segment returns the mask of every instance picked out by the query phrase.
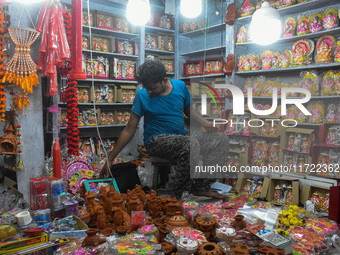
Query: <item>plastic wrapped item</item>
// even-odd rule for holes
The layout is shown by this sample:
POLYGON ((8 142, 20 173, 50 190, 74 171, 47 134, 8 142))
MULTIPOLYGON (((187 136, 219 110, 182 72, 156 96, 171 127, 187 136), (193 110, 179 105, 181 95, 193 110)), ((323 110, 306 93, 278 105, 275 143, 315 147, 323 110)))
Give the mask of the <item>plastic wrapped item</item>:
POLYGON ((281 61, 280 66, 281 68, 285 68, 290 66, 292 62, 292 52, 289 50, 285 50, 281 55, 281 61))
POLYGON ((108 248, 107 249, 107 244, 102 244, 97 246, 89 247, 82 247, 81 244, 83 242, 79 241, 75 241, 77 242, 73 242, 61 247, 53 254, 58 255, 96 255, 103 254, 108 248))
POLYGON ((17 234, 17 231, 13 226, 9 225, 0 225, 0 242, 6 241, 7 240, 13 237, 17 234))
POLYGON ((323 18, 323 27, 326 29, 331 29, 337 27, 339 24, 338 13, 336 9, 332 8, 331 9, 327 9, 324 13, 323 18))
POLYGON ((323 29, 323 17, 322 13, 318 12, 313 14, 312 14, 309 20, 310 24, 310 32, 317 32, 323 29))
POLYGON ((334 103, 330 103, 329 105, 328 103, 326 110, 325 119, 326 123, 335 123, 337 120, 338 108, 336 104, 334 103))
POLYGON ((335 85, 335 76, 334 72, 330 70, 331 71, 329 71, 323 75, 321 90, 321 95, 324 96, 332 95, 334 93, 335 85))
POLYGON ((160 249, 159 245, 155 244, 150 244, 148 241, 149 237, 142 235, 134 234, 130 234, 109 244, 110 248, 110 254, 130 254, 134 255, 141 254, 151 254, 149 255, 155 254, 158 249, 160 249))
POLYGON ((245 1, 242 1, 240 6, 238 12, 241 17, 245 17, 251 15, 254 11, 255 9, 253 4, 248 0, 243 0, 245 1))
POLYGON ((275 52, 273 53, 272 62, 271 60, 272 64, 271 68, 279 68, 281 63, 280 54, 279 52, 275 52))
POLYGON ((283 26, 283 36, 284 38, 289 37, 291 37, 295 35, 296 31, 296 27, 297 23, 295 18, 290 16, 285 19, 283 26))
POLYGON ((333 95, 340 95, 340 70, 335 76, 335 87, 333 95))
POLYGON ((336 47, 334 53, 334 62, 339 63, 340 61, 340 43, 339 39, 336 43, 336 47))
POLYGON ((272 64, 273 52, 271 50, 268 50, 264 51, 261 55, 262 70, 263 69, 270 69, 272 68, 272 64))
POLYGON ((335 39, 332 35, 325 35, 318 39, 317 44, 316 42, 315 62, 317 64, 331 63, 333 60, 333 54, 336 46, 335 45, 336 40, 335 39))
POLYGON ((335 233, 338 229, 337 223, 323 218, 318 218, 320 219, 307 219, 306 224, 307 228, 310 227, 314 230, 321 234, 326 235, 331 235, 335 233))
POLYGON ((31 204, 31 209, 34 210, 46 209, 50 208, 50 184, 46 176, 41 178, 31 178, 30 181, 30 195, 31 201, 30 206, 31 204))
POLYGON ((66 183, 65 182, 63 179, 58 179, 60 180, 52 180, 51 183, 51 195, 52 205, 54 209, 58 209, 63 208, 63 202, 67 200, 67 198, 65 190, 66 183))
POLYGON ((309 18, 305 15, 301 16, 303 17, 299 17, 297 25, 297 35, 303 35, 308 33, 309 31, 309 18))
POLYGON ((248 30, 245 26, 241 26, 237 34, 237 39, 236 43, 243 43, 247 41, 247 38, 248 30))
POLYGON ((300 83, 301 88, 304 88, 310 91, 311 93, 311 95, 319 95, 319 77, 315 71, 310 71, 306 72, 301 72, 300 77, 301 75, 302 79, 300 83))
POLYGON ((250 66, 251 70, 259 70, 260 66, 260 62, 259 57, 255 54, 251 54, 250 59, 250 66))
POLYGON ((325 111, 324 108, 324 104, 323 106, 322 102, 317 102, 312 104, 311 105, 310 112, 312 115, 310 117, 310 123, 314 123, 318 124, 323 122, 324 118, 325 111))
POLYGON ((314 50, 314 45, 313 41, 309 40, 300 40, 296 42, 295 42, 292 47, 292 52, 293 58, 292 65, 294 66, 305 65, 310 64, 312 60, 312 56, 311 56, 314 50))
POLYGON ((275 7, 278 9, 293 5, 294 4, 296 3, 296 0, 277 0, 275 3, 275 7))

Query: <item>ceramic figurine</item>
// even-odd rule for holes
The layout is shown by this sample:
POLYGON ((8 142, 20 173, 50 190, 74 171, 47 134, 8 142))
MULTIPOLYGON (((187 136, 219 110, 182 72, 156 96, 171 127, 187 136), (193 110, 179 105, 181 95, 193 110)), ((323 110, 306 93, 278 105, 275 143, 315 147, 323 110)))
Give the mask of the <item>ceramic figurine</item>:
POLYGON ((335 48, 335 39, 333 36, 329 35, 325 35, 318 39, 316 46, 315 62, 316 64, 327 63, 331 63, 333 59, 332 56, 333 56, 333 52, 335 48))
POLYGON ((244 1, 239 9, 239 14, 241 17, 245 17, 250 15, 254 12, 254 8, 255 9, 253 5, 250 1, 246 0, 247 1, 244 1))
POLYGON ((310 151, 310 146, 309 139, 305 137, 302 138, 301 147, 301 152, 304 153, 309 153, 310 151))
POLYGON ((324 96, 332 95, 334 90, 335 84, 335 75, 333 71, 328 71, 324 76, 322 82, 321 95, 324 96))
POLYGON ((323 26, 325 29, 329 29, 334 28, 338 26, 338 13, 336 9, 333 8, 331 9, 326 10, 323 16, 323 26))
POLYGON ((272 68, 272 64, 273 52, 271 50, 267 50, 263 52, 261 56, 262 64, 262 69, 268 69, 272 68))
POLYGON ((310 21, 310 31, 312 32, 316 32, 320 31, 323 27, 322 25, 323 19, 323 17, 321 13, 315 13, 311 16, 310 21))
POLYGON ((298 65, 306 65, 309 61, 310 55, 312 51, 313 53, 313 48, 311 42, 306 40, 299 40, 293 44, 292 50, 293 60, 292 64, 295 66, 298 65))
POLYGON ((236 43, 242 43, 246 42, 247 34, 247 28, 244 26, 242 26, 239 30, 237 34, 237 39, 236 43))
POLYGON ((327 109, 327 113, 325 119, 326 119, 326 123, 335 123, 336 121, 336 114, 338 110, 336 105, 335 104, 331 104, 329 105, 328 105, 327 109))
POLYGON ((324 107, 319 103, 315 103, 312 107, 311 113, 312 115, 310 121, 312 123, 321 123, 323 121, 324 115, 324 107))
POLYGON ((284 29, 283 37, 285 38, 287 37, 291 37, 295 34, 296 24, 296 19, 292 17, 289 17, 285 20, 283 29, 284 29))
POLYGON ((307 16, 305 15, 303 16, 298 20, 297 29, 297 35, 303 35, 308 33, 309 29, 309 20, 307 16))
POLYGON ((306 89, 310 91, 311 93, 311 95, 317 95, 318 93, 319 88, 318 83, 318 77, 316 73, 314 72, 306 72, 301 81, 301 87, 306 89))
POLYGON ((337 132, 336 128, 332 127, 329 127, 327 135, 326 142, 328 144, 333 145, 335 144, 336 136, 336 132, 337 132))
POLYGON ((285 68, 290 66, 292 62, 292 54, 290 50, 285 50, 281 55, 281 68, 285 68))

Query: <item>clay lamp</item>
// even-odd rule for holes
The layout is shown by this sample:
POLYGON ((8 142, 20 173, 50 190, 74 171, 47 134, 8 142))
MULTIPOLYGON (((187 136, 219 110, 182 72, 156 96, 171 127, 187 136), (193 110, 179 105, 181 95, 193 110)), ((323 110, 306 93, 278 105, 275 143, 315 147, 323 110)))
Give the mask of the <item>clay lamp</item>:
POLYGON ((216 218, 210 215, 206 214, 207 215, 202 215, 197 217, 196 220, 196 228, 204 233, 204 234, 207 239, 208 240, 212 241, 212 240, 216 234, 216 229, 217 223, 216 218))
POLYGON ((90 220, 90 213, 88 213, 84 208, 83 210, 82 206, 79 206, 79 218, 86 224, 88 224, 90 220))
POLYGON ((97 235, 97 234, 99 230, 97 229, 90 229, 85 232, 87 235, 87 236, 83 241, 81 245, 83 246, 81 247, 90 246, 96 246, 98 245, 106 242, 106 239, 102 238, 98 236, 97 235))
POLYGON ((102 230, 100 230, 100 234, 101 234, 107 237, 112 236, 114 233, 114 228, 106 228, 102 230))
POLYGON ((189 227, 189 223, 181 213, 182 212, 177 211, 174 216, 171 217, 167 223, 167 227, 168 231, 169 231, 175 228, 188 227, 189 227))
POLYGON ((145 223, 145 225, 152 225, 154 222, 152 218, 146 218, 145 223))
POLYGON ((28 234, 32 237, 40 236, 45 229, 46 228, 34 228, 26 230, 25 229, 24 233, 28 234))
POLYGON ((283 255, 285 254, 285 250, 281 248, 277 248, 267 245, 263 247, 258 250, 260 252, 264 254, 265 255, 283 255))
POLYGON ((197 252, 198 255, 222 255, 224 254, 223 250, 218 244, 210 242, 208 242, 199 246, 197 252))
POLYGON ((239 243, 233 243, 229 245, 232 250, 233 250, 235 254, 244 255, 248 255, 249 253, 249 249, 248 245, 239 243))

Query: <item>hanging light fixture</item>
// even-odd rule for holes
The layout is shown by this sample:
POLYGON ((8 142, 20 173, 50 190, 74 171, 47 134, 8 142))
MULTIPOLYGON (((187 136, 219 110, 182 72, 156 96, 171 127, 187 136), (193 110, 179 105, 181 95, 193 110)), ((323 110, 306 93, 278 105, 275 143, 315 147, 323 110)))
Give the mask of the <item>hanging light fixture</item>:
POLYGON ((151 13, 149 0, 129 0, 127 6, 127 17, 129 21, 133 24, 138 25, 144 25, 149 21, 151 13))
POLYGON ((279 39, 281 35, 281 20, 278 11, 273 8, 269 5, 268 1, 264 1, 261 8, 254 13, 252 19, 250 26, 250 37, 252 41, 258 44, 264 45, 268 45, 273 43, 279 39))
POLYGON ((202 0, 181 0, 181 2, 180 6, 182 15, 186 17, 187 18, 195 18, 201 14, 202 10, 202 0))

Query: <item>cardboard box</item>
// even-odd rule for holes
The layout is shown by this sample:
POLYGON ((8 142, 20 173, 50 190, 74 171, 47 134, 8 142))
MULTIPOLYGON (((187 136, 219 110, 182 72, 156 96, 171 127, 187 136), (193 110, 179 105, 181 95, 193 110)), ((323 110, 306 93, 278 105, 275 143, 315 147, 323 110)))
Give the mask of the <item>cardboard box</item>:
POLYGON ((134 98, 137 92, 137 90, 136 86, 132 85, 121 85, 119 89, 117 89, 117 102, 122 103, 133 103, 134 98))
POLYGON ((111 77, 114 79, 119 79, 134 80, 136 75, 136 66, 137 62, 136 61, 126 60, 116 58, 115 57, 111 63, 111 77))
POLYGON ((0 243, 0 254, 3 254, 14 253, 23 249, 24 249, 40 244, 44 243, 48 241, 48 237, 45 233, 41 235, 40 236, 27 238, 20 239, 13 241, 9 241, 0 243))
MULTIPOLYGON (((298 205, 299 203, 299 183, 298 179, 294 179, 276 178, 271 178, 271 179, 266 177, 264 180, 262 193, 260 197, 266 197, 267 201, 272 203, 274 197, 275 187, 279 184, 283 182, 289 182, 292 187, 293 199, 291 204, 294 205, 298 205)), ((280 205, 282 204, 275 203, 274 204, 280 205)))
POLYGON ((179 24, 179 30, 181 33, 185 33, 193 31, 200 29, 203 29, 205 26, 205 19, 203 18, 200 18, 196 19, 180 19, 179 24))
POLYGON ((160 48, 158 46, 158 36, 154 34, 146 34, 145 37, 145 49, 156 49, 160 48))
MULTIPOLYGON (((294 146, 294 148, 297 147, 297 149, 295 150, 291 150, 294 151, 303 152, 302 148, 301 147, 302 142, 302 138, 307 138, 309 142, 310 150, 311 151, 314 142, 315 136, 315 131, 314 129, 296 128, 288 128, 281 134, 280 147, 283 149, 288 149, 289 138, 291 135, 294 136, 301 136, 301 143, 299 147, 298 145, 294 146)), ((306 154, 308 154, 311 152, 307 153, 306 151, 306 154)))
POLYGON ((114 110, 101 110, 100 112, 100 116, 99 120, 100 120, 99 124, 102 125, 112 125, 116 124, 116 111, 114 110))
POLYGON ((175 50, 175 41, 174 36, 172 36, 168 35, 166 39, 167 39, 166 44, 165 50, 166 49, 168 51, 174 52, 175 50))
POLYGON ((299 174, 304 175, 308 174, 308 168, 306 172, 306 165, 304 164, 310 165, 312 162, 312 157, 306 154, 298 153, 285 150, 279 153, 279 165, 287 166, 290 167, 291 173, 299 174))
MULTIPOLYGON (((86 236, 86 234, 85 232, 88 228, 88 226, 79 218, 75 216, 69 216, 64 218, 56 221, 59 223, 62 223, 68 221, 68 220, 72 220, 76 221, 76 230, 71 231, 67 231, 53 232, 49 234, 49 240, 54 240, 58 238, 76 239, 80 240, 79 239, 86 236)), ((40 226, 46 229, 48 229, 52 224, 52 222, 40 226)))
POLYGON ((115 48, 111 49, 113 50, 113 52, 125 55, 138 55, 138 44, 132 41, 121 39, 114 39, 115 43, 114 42, 115 48))
POLYGON ((222 73, 222 72, 224 61, 222 58, 209 58, 205 60, 205 64, 204 71, 205 74, 211 74, 222 73))
POLYGON ((319 128, 319 132, 318 137, 319 143, 324 144, 331 144, 329 145, 333 144, 329 142, 327 138, 328 137, 329 129, 334 126, 339 126, 340 124, 340 123, 328 123, 321 125, 319 128))
POLYGON ((97 22, 97 27, 100 28, 112 30, 115 30, 114 16, 112 14, 98 11, 97 12, 96 18, 97 22))
POLYGON ((166 73, 167 72, 173 73, 175 69, 175 65, 174 60, 172 57, 162 56, 160 56, 159 60, 162 62, 166 69, 166 73))
POLYGON ((111 84, 106 84, 108 85, 96 86, 91 86, 89 96, 90 100, 93 104, 94 100, 96 103, 115 103, 117 99, 117 88, 115 85, 111 84))
POLYGON ((300 201, 303 204, 305 204, 306 201, 310 199, 313 193, 318 192, 324 197, 326 196, 326 194, 330 192, 330 188, 328 187, 317 186, 315 185, 307 186, 303 185, 302 188, 301 192, 300 201))

